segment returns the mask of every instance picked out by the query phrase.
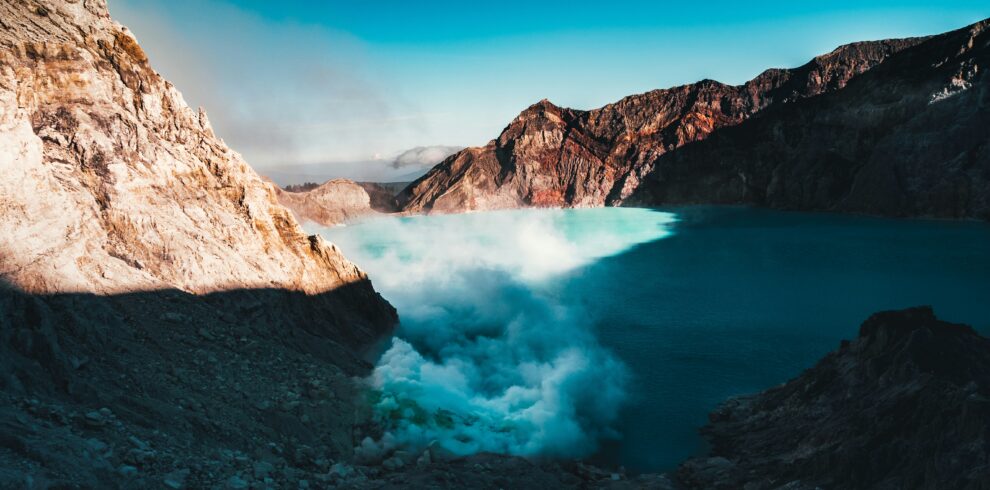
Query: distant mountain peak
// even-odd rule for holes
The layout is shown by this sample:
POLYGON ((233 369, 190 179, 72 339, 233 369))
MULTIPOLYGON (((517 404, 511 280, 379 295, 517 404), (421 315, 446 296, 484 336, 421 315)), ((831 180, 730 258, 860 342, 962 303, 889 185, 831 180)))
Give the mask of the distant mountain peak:
POLYGON ((914 39, 860 43, 846 46, 797 68, 768 70, 744 85, 734 86, 707 79, 690 84, 633 95, 598 109, 586 111, 560 107, 545 99, 530 105, 508 124, 499 136, 485 147, 466 149, 452 156, 400 194, 399 201, 405 210, 416 212, 449 212, 534 206, 597 206, 620 202, 634 192, 659 156, 693 142, 703 140, 718 129, 737 125, 768 107, 814 96, 843 87, 850 79, 880 63, 892 54, 923 39, 914 39))

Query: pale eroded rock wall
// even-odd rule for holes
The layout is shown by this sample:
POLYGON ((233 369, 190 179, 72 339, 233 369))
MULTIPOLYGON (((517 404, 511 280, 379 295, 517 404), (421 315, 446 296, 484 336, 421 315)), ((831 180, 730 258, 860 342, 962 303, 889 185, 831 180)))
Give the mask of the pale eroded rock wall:
POLYGON ((310 221, 320 225, 327 226, 338 224, 364 216, 371 215, 377 213, 372 208, 372 201, 369 192, 361 185, 348 179, 333 179, 310 190, 298 192, 292 192, 279 188, 275 188, 279 202, 291 210, 298 220, 310 221))
POLYGON ((367 279, 331 245, 305 235, 291 214, 278 204, 274 190, 214 133, 204 112, 189 108, 176 88, 156 74, 132 33, 109 17, 105 0, 3 0, 0 4, 0 278, 28 292, 86 292, 108 293, 173 287, 196 293, 242 288, 277 288, 317 293, 367 279))

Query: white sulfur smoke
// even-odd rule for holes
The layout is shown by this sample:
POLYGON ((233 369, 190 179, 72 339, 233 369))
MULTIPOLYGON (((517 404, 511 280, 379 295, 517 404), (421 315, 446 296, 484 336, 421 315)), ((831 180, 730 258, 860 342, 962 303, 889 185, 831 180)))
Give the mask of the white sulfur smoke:
POLYGON ((669 236, 674 215, 644 209, 591 209, 587 210, 531 210, 444 216, 378 219, 351 226, 319 230, 342 248, 346 255, 368 271, 377 288, 399 309, 401 320, 398 336, 380 360, 369 381, 376 394, 375 413, 389 431, 389 444, 417 449, 434 441, 455 455, 486 451, 522 455, 581 456, 594 451, 600 438, 613 436, 610 429, 625 398, 626 368, 595 340, 594 319, 556 290, 561 277, 600 258, 620 253, 635 245, 669 236))

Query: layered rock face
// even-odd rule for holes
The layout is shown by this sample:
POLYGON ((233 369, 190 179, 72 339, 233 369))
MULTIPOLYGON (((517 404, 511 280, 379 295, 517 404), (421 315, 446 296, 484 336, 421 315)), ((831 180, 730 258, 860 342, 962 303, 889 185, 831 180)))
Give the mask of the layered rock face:
POLYGON ((682 465, 676 476, 690 488, 804 489, 823 488, 901 489, 984 488, 990 479, 990 449, 987 445, 990 414, 990 341, 969 327, 937 320, 929 307, 875 314, 862 324, 858 339, 841 347, 794 380, 758 395, 730 400, 710 415, 711 422, 703 431, 713 444, 711 457, 692 460, 682 465))
POLYGON ((399 203, 405 210, 415 212, 451 212, 533 206, 600 206, 620 202, 634 192, 657 158, 686 144, 702 140, 717 129, 738 124, 771 106, 782 105, 842 88, 855 76, 870 69, 891 55, 924 40, 923 38, 857 43, 841 47, 798 68, 768 70, 742 86, 730 86, 709 79, 689 85, 632 96, 596 110, 584 111, 562 108, 544 100, 523 111, 497 138, 484 147, 466 149, 450 157, 399 194, 399 203))
POLYGON ((0 183, 0 269, 3 279, 30 293, 78 291, 113 293, 174 287, 198 293, 239 288, 274 288, 319 293, 367 279, 330 245, 304 235, 291 215, 277 203, 274 189, 258 177, 241 158, 215 136, 204 113, 189 109, 176 89, 152 70, 146 57, 129 31, 109 18, 104 1, 82 0, 73 2, 6 1, 0 7, 0 47, 0 165, 4 170, 0 183))
POLYGON ((154 72, 132 34, 109 17, 105 0, 5 0, 0 3, 0 488, 159 488, 242 487, 276 477, 294 488, 301 474, 326 473, 332 460, 346 457, 354 444, 356 386, 350 378, 371 368, 361 356, 396 324, 396 312, 373 290, 366 275, 320 238, 306 236, 288 210, 278 204, 275 191, 213 133, 204 112, 189 109, 176 89, 154 72))
POLYGON ((279 202, 291 210, 298 220, 310 221, 323 226, 330 226, 377 212, 372 207, 372 197, 363 185, 346 179, 334 179, 313 188, 294 192, 278 188, 276 190, 279 202))
POLYGON ((882 215, 990 219, 990 77, 986 74, 990 61, 990 21, 985 20, 969 27, 938 36, 890 57, 881 65, 851 80, 844 89, 816 97, 770 108, 737 126, 719 131, 706 140, 661 156, 650 165, 652 172, 625 203, 633 206, 679 203, 749 203, 787 209, 859 212, 882 215))

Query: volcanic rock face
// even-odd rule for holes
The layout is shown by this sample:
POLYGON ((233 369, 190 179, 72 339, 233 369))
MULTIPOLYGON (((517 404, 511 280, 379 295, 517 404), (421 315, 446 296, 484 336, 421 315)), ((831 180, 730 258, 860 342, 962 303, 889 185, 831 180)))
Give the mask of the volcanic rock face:
POLYGON ((177 90, 154 72, 130 31, 109 19, 104 1, 44 2, 13 0, 0 3, 0 169, 0 272, 4 280, 30 293, 77 291, 113 293, 174 287, 198 293, 238 288, 276 288, 318 293, 366 280, 365 275, 320 239, 306 237, 288 212, 277 203, 274 190, 214 135, 205 114, 188 108, 177 90))
POLYGON ((599 206, 620 202, 634 191, 657 158, 688 143, 702 140, 717 129, 738 124, 770 106, 781 105, 843 88, 853 77, 868 70, 895 53, 924 40, 923 38, 857 43, 843 46, 796 69, 771 69, 742 86, 731 86, 708 80, 689 85, 632 96, 596 110, 584 111, 562 108, 544 100, 526 109, 494 140, 484 147, 466 149, 450 157, 407 188, 399 197, 399 204, 406 210, 416 212, 450 212, 532 206, 599 206))
POLYGON ((316 187, 298 192, 291 192, 287 190, 276 188, 279 202, 291 210, 299 220, 311 221, 324 226, 329 226, 337 224, 363 216, 376 213, 372 208, 372 200, 370 194, 361 184, 345 179, 334 179, 316 187))
POLYGON ((990 448, 987 444, 990 416, 990 341, 966 326, 938 321, 929 307, 874 314, 862 325, 858 339, 841 347, 794 380, 758 395, 731 400, 710 415, 711 422, 703 431, 712 442, 711 457, 692 460, 682 465, 676 476, 691 488, 803 489, 822 488, 928 489, 955 488, 985 488, 990 478, 990 448))
POLYGON ((288 210, 277 204, 275 191, 213 134, 204 112, 189 110, 178 91, 154 72, 131 33, 111 20, 104 0, 5 0, 0 3, 0 488, 167 488, 234 487, 276 478, 295 489, 301 474, 326 473, 330 460, 346 457, 353 447, 356 387, 350 378, 370 368, 360 356, 396 324, 395 310, 374 292, 365 274, 318 237, 306 237, 288 210))
POLYGON ((851 80, 844 89, 768 109, 735 127, 720 130, 706 140, 666 154, 646 167, 652 171, 625 204, 644 205, 679 203, 749 203, 787 209, 846 211, 897 216, 919 216, 990 219, 990 94, 990 29, 988 19, 966 28, 947 33, 894 55, 881 65, 851 80))

